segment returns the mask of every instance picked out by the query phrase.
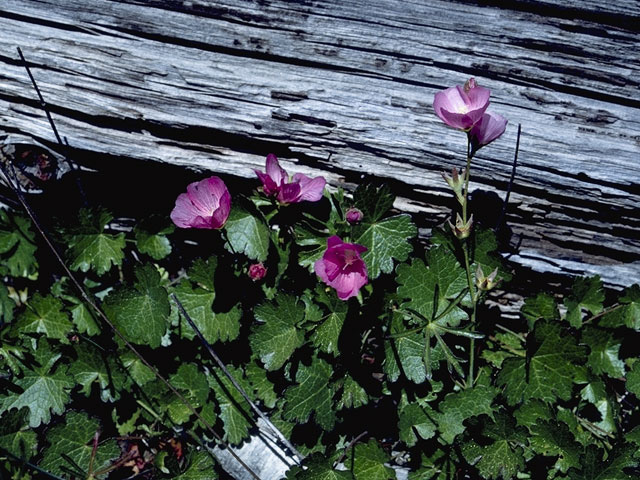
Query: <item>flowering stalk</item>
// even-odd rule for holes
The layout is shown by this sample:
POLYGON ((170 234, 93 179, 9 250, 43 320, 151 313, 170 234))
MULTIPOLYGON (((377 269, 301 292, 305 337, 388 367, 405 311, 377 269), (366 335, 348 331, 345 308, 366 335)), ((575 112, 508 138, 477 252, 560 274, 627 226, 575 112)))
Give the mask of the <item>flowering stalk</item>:
MULTIPOLYGON (((477 278, 478 284, 474 283, 470 259, 471 246, 469 240, 473 223, 473 216, 468 216, 468 201, 471 160, 476 152, 502 135, 506 129, 507 120, 502 116, 486 111, 489 105, 490 90, 478 86, 476 80, 471 78, 462 86, 451 87, 435 94, 433 106, 436 114, 448 126, 467 133, 467 152, 466 165, 461 186, 456 168, 451 177, 443 176, 454 192, 462 210, 462 217, 457 213, 455 225, 448 221, 453 233, 461 244, 472 307, 470 318, 471 324, 475 324, 479 292, 485 285, 488 289, 493 286, 497 270, 488 277, 477 278)), ((474 386, 475 354, 475 338, 471 337, 469 355, 469 371, 466 387, 470 388, 474 386)))
MULTIPOLYGON (((475 322, 477 306, 477 297, 471 271, 469 249, 470 251, 470 243, 467 238, 458 240, 464 244, 461 244, 464 258, 464 265, 467 277, 469 292, 472 303, 472 310, 470 319, 472 326, 475 322)), ((465 225, 467 224, 468 195, 469 189, 470 170, 472 155, 470 138, 468 135, 467 146, 467 158, 464 181, 464 188, 462 208, 463 213, 462 218, 465 225)), ((475 343, 475 338, 471 338, 469 350, 469 368, 468 379, 466 385, 468 388, 472 388, 474 383, 475 343)))

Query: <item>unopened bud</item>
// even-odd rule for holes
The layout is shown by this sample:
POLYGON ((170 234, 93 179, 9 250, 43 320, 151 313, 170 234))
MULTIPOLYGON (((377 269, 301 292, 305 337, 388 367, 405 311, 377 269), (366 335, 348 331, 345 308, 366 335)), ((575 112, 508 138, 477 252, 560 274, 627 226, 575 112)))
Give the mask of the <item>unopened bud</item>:
POLYGON ((454 167, 452 170, 451 176, 449 176, 444 173, 442 173, 443 178, 454 192, 458 201, 462 204, 464 200, 463 194, 464 180, 458 173, 457 168, 454 167))
POLYGON ((498 272, 497 266, 488 276, 485 276, 480 265, 479 264, 476 274, 476 285, 480 290, 484 291, 488 291, 492 289, 500 282, 500 278, 496 279, 498 272))
POLYGON ((347 210, 345 215, 346 221, 350 224, 356 224, 361 222, 364 216, 362 211, 355 207, 352 207, 347 210))
POLYGON ((249 276, 254 282, 262 279, 266 276, 267 270, 265 266, 261 262, 250 265, 248 272, 249 276))
POLYGON ((471 234, 473 222, 473 214, 465 224, 459 214, 456 214, 456 222, 454 226, 449 220, 447 220, 452 231, 457 238, 461 240, 467 238, 471 234))
POLYGON ((463 89, 465 93, 467 93, 472 89, 476 87, 477 87, 477 83, 475 79, 476 78, 469 78, 465 83, 463 89))

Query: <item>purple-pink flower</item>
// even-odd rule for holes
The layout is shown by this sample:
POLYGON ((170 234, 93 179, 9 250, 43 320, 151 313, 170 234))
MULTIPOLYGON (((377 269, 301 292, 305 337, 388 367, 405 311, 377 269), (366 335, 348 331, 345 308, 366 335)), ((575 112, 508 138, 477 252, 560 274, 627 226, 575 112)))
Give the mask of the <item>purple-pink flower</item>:
POLYGON ((351 207, 346 211, 345 215, 346 221, 350 224, 356 224, 361 222, 364 216, 363 212, 359 209, 355 207, 351 207))
POLYGON ((436 93, 433 104, 435 112, 442 121, 451 127, 462 130, 468 130, 481 119, 489 104, 490 90, 486 88, 477 86, 476 81, 472 78, 466 82, 464 86, 457 86, 448 88, 443 91, 436 93))
POLYGON ((500 115, 490 112, 486 112, 482 117, 471 129, 469 133, 473 151, 479 150, 479 148, 488 144, 499 137, 504 133, 508 121, 500 115))
POLYGON ((181 228, 221 229, 226 222, 229 215, 231 203, 231 197, 225 184, 219 177, 213 176, 198 182, 191 183, 187 188, 187 193, 183 193, 178 196, 170 216, 175 225, 181 228))
POLYGON ((276 198, 279 203, 284 204, 297 203, 303 201, 317 201, 322 198, 324 189, 326 182, 323 177, 310 178, 305 175, 297 172, 290 181, 287 172, 280 166, 276 156, 273 154, 268 154, 266 161, 266 173, 256 170, 255 172, 263 184, 263 192, 268 196, 276 198))
POLYGON ((260 263, 255 263, 249 266, 248 272, 249 276, 254 282, 262 279, 267 275, 267 270, 263 263, 259 262, 260 263))
POLYGON ((335 289, 339 298, 345 300, 353 296, 357 295, 361 287, 368 283, 368 274, 366 266, 360 255, 368 249, 362 245, 347 243, 343 242, 339 237, 334 235, 328 238, 327 243, 327 249, 324 253, 322 258, 316 261, 314 265, 315 272, 326 284, 335 289))

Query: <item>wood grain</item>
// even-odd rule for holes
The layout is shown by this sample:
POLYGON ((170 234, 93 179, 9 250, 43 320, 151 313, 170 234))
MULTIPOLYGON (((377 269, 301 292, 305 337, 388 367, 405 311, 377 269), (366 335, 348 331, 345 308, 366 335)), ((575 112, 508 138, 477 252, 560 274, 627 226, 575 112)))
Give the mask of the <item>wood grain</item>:
MULTIPOLYGON (((269 152, 277 153, 288 170, 326 175, 331 185, 353 186, 364 174, 390 180, 400 197, 395 206, 416 213, 422 233, 443 222, 453 205, 439 173, 464 162, 464 135, 444 126, 432 112, 433 93, 474 76, 492 91, 492 109, 511 121, 504 136, 478 154, 472 174, 473 188, 504 194, 510 174, 518 122, 523 129, 518 169, 506 218, 513 234, 504 250, 516 264, 540 271, 575 274, 600 273, 611 287, 628 285, 640 280, 640 110, 639 3, 627 0, 602 5, 594 1, 514 1, 506 10, 499 1, 300 1, 181 1, 5 0, 0 4, 0 132, 21 134, 53 146, 53 137, 14 49, 21 45, 62 133, 76 149, 76 158, 85 166, 100 169, 105 158, 158 162, 250 178, 269 152)), ((488 221, 499 216, 501 204, 476 201, 476 210, 482 209, 488 221)))

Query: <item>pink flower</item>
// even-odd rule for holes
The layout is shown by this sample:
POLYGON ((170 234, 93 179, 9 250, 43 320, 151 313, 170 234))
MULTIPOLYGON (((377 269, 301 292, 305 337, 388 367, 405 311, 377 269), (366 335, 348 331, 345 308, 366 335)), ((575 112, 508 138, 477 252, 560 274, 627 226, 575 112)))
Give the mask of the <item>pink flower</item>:
POLYGON ((475 79, 472 78, 467 81, 463 87, 457 86, 448 88, 443 91, 436 93, 433 104, 435 112, 444 123, 454 128, 462 130, 468 130, 481 119, 489 104, 490 90, 476 85, 475 79))
POLYGON ((501 136, 505 131, 508 121, 500 115, 490 112, 486 112, 482 117, 470 130, 469 135, 472 145, 472 149, 474 152, 501 136))
POLYGON ((249 276, 254 282, 262 279, 267 275, 267 270, 265 266, 261 262, 250 265, 248 272, 249 276))
POLYGON ((368 283, 368 275, 366 266, 359 254, 368 251, 366 247, 356 244, 345 243, 337 236, 330 236, 327 241, 327 249, 324 253, 322 258, 316 261, 314 265, 315 272, 326 284, 335 289, 339 298, 345 300, 357 294, 361 287, 368 283))
POLYGON ((356 224, 362 221, 363 217, 364 216, 362 211, 355 207, 352 207, 347 210, 345 215, 346 221, 350 224, 356 224))
POLYGON ((176 200, 175 206, 170 215, 171 219, 179 228, 219 229, 223 227, 229 215, 231 203, 231 198, 226 186, 222 180, 216 176, 213 176, 198 182, 191 183, 187 188, 187 193, 180 194, 176 200))
POLYGON ((317 201, 322 198, 324 189, 326 182, 323 177, 317 177, 312 179, 300 173, 295 174, 289 183, 289 175, 279 164, 277 158, 274 154, 268 154, 266 161, 266 174, 255 169, 255 172, 263 184, 263 192, 268 196, 275 197, 279 203, 284 204, 297 203, 303 201, 317 201))

